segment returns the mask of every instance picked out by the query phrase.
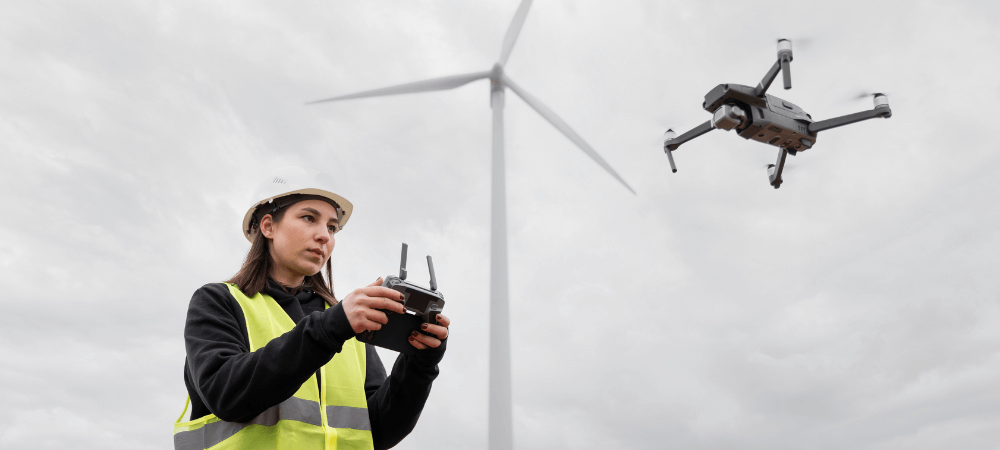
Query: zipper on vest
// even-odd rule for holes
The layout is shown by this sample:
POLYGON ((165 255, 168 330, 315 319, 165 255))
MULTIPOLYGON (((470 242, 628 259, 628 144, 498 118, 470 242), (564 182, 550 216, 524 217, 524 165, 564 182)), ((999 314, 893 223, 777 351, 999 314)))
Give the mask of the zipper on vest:
POLYGON ((317 371, 317 375, 320 386, 319 398, 322 426, 324 433, 324 439, 325 449, 329 450, 337 448, 337 438, 335 430, 331 429, 329 426, 329 419, 327 415, 327 409, 326 394, 327 388, 326 386, 327 382, 326 378, 320 376, 321 369, 317 371))

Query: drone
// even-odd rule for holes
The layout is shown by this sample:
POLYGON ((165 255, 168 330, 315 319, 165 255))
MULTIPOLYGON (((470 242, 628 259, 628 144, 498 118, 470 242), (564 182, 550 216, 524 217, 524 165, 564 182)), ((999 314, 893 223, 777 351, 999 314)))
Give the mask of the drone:
POLYGON ((891 118, 891 112, 887 96, 881 93, 872 94, 874 109, 814 122, 810 115, 796 105, 772 95, 765 93, 780 71, 783 75, 784 89, 791 89, 790 64, 793 58, 791 40, 779 39, 777 45, 777 60, 756 87, 733 84, 720 84, 706 94, 702 107, 713 115, 711 119, 679 136, 670 128, 664 135, 664 151, 668 157, 672 172, 678 172, 672 154, 682 144, 716 129, 733 130, 742 137, 778 147, 779 151, 776 163, 768 165, 769 184, 777 190, 783 182, 782 175, 787 155, 795 155, 814 146, 819 132, 878 117, 891 118))

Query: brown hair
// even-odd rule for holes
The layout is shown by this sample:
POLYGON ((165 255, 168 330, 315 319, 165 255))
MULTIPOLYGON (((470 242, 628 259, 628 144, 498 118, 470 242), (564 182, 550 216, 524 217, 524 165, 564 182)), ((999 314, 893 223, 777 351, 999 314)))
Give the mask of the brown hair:
MULTIPOLYGON (((274 263, 269 250, 270 243, 260 230, 260 219, 255 211, 254 217, 255 229, 252 244, 245 260, 238 272, 226 282, 235 284, 246 296, 251 297, 263 291, 272 272, 274 263)), ((328 258, 325 267, 325 280, 322 272, 310 276, 306 276, 303 282, 303 287, 310 289, 332 305, 338 303, 334 293, 332 277, 332 264, 328 258)), ((274 223, 279 223, 289 208, 282 207, 276 211, 270 213, 274 223)))

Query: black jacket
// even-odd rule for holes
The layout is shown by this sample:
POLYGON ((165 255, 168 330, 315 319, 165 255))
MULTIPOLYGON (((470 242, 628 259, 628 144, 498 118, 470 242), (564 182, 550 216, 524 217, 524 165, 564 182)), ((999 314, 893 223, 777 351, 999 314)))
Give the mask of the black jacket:
MULTIPOLYGON (((291 397, 309 377, 341 350, 344 342, 355 335, 340 303, 325 310, 322 297, 304 288, 293 296, 271 280, 263 293, 272 296, 296 324, 292 330, 276 338, 257 351, 251 352, 243 311, 224 283, 207 284, 195 292, 190 302, 184 334, 187 354, 184 376, 192 407, 191 420, 213 413, 221 419, 230 422, 247 422, 265 410, 291 397)), ((380 359, 372 346, 366 344, 366 374, 365 387, 375 449, 385 449, 394 446, 413 429, 439 371, 437 365, 444 353, 446 341, 439 348, 422 350, 411 356, 399 354, 388 377, 380 359)))

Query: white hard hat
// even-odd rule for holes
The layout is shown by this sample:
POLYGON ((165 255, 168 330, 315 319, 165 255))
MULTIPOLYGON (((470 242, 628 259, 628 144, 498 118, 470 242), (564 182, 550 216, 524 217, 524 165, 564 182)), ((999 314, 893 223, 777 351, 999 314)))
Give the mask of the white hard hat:
MULTIPOLYGON (((323 174, 312 176, 303 168, 296 166, 285 166, 271 171, 258 187, 252 199, 253 203, 244 216, 242 227, 243 234, 249 241, 253 242, 252 228, 259 225, 252 223, 254 214, 258 207, 271 203, 278 199, 296 194, 317 196, 337 206, 339 223, 341 230, 350 217, 354 207, 351 202, 327 189, 332 189, 330 177, 323 174)), ((285 206, 279 203, 274 205, 279 208, 285 206)))

